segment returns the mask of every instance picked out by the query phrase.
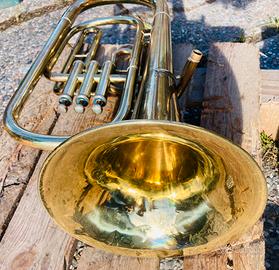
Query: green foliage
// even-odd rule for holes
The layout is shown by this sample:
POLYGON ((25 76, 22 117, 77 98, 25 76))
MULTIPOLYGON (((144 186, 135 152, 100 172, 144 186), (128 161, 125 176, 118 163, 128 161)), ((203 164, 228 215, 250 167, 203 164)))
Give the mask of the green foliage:
POLYGON ((244 43, 248 40, 247 39, 244 33, 241 33, 239 37, 234 40, 234 42, 239 43, 244 43))
POLYGON ((260 134, 261 146, 262 147, 263 161, 267 163, 267 165, 271 166, 271 167, 275 168, 279 166, 279 152, 277 142, 271 138, 271 136, 266 134, 263 130, 260 134))
POLYGON ((279 17, 271 17, 269 22, 269 26, 273 28, 276 28, 277 31, 279 31, 279 17))

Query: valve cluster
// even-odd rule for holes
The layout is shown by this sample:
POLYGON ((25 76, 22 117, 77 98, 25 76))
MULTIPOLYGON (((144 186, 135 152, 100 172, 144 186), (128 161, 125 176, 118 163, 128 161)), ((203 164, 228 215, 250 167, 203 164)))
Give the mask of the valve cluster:
POLYGON ((61 73, 58 75, 66 77, 65 82, 56 82, 53 91, 59 95, 59 103, 58 110, 62 113, 68 110, 69 106, 74 105, 75 111, 78 113, 84 113, 86 107, 91 105, 92 109, 95 114, 101 114, 107 102, 107 96, 112 84, 120 84, 125 82, 127 70, 117 70, 117 57, 121 54, 128 55, 128 60, 131 55, 131 48, 121 48, 112 53, 111 60, 106 60, 101 67, 97 60, 94 61, 102 34, 101 30, 94 28, 92 29, 87 29, 80 34, 75 45, 71 51, 61 73), (88 45, 88 39, 90 43, 88 45))

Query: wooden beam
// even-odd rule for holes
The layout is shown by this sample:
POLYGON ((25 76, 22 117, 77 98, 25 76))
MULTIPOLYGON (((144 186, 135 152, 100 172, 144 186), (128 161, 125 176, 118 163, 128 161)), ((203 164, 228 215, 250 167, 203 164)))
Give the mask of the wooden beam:
POLYGON ((102 251, 97 250, 91 247, 86 247, 82 254, 80 259, 78 262, 78 270, 92 270, 96 269, 109 270, 113 269, 114 270, 132 269, 133 270, 154 270, 159 269, 159 259, 141 258, 131 257, 119 256, 109 253, 102 251))
MULTIPOLYGON (((18 143, 17 141, 10 137, 7 132, 1 129, 2 131, 0 137, 0 169, 1 173, 0 180, 0 192, 1 196, 0 203, 0 235, 2 235, 7 227, 17 205, 34 170, 41 152, 35 149, 31 152, 29 147, 24 146, 18 143)), ((57 99, 51 92, 51 84, 45 80, 42 80, 35 89, 33 94, 24 107, 20 121, 23 127, 30 130, 45 133, 49 133, 57 118, 53 108, 57 99)))
POLYGON ((260 124, 261 130, 265 131, 266 134, 270 135, 274 139, 279 139, 279 70, 262 70, 262 76, 261 89, 262 93, 261 97, 260 118, 260 124))
MULTIPOLYGON (((206 78, 201 125, 206 128, 226 137, 242 147, 252 155, 255 159, 259 161, 259 105, 260 83, 259 54, 258 49, 251 45, 246 44, 228 43, 217 43, 212 46, 210 50, 206 78)), ((251 230, 235 243, 231 243, 228 247, 224 247, 222 252, 218 251, 215 253, 205 254, 184 259, 184 269, 228 269, 247 270, 264 269, 264 244, 263 237, 262 222, 258 222, 251 230)))

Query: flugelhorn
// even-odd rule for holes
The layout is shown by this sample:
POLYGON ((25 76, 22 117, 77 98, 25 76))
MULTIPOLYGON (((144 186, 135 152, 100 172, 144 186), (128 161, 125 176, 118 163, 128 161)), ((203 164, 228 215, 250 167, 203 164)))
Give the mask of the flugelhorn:
POLYGON ((78 0, 67 9, 47 43, 35 61, 7 108, 4 120, 6 128, 11 134, 25 144, 44 149, 55 149, 45 161, 40 174, 39 187, 42 201, 48 212, 58 225, 74 237, 90 245, 116 253, 134 256, 157 256, 162 257, 191 255, 213 250, 236 239, 259 219, 265 206, 267 196, 264 176, 255 161, 243 150, 229 141, 205 129, 181 123, 177 101, 190 79, 201 56, 200 51, 194 51, 185 66, 183 75, 178 85, 173 74, 170 23, 170 17, 166 0, 148 1, 133 0, 120 2, 145 5, 153 9, 153 24, 151 29, 139 18, 131 16, 117 16, 95 19, 74 25, 75 18, 82 12, 97 5, 121 3, 118 1, 94 0, 78 0), (78 114, 89 108, 99 115, 106 105, 107 97, 112 94, 120 96, 120 102, 112 123, 84 131, 69 138, 39 134, 35 134, 20 127, 17 121, 24 103, 42 75, 55 82, 54 90, 59 96, 60 111, 67 111, 68 106, 74 106, 78 114), (102 37, 102 26, 113 24, 129 24, 136 30, 133 47, 124 47, 114 52, 111 59, 104 62, 101 68, 95 58, 98 45, 102 37), (67 59, 61 72, 54 72, 53 67, 69 40, 75 35, 79 35, 67 59), (117 59, 122 53, 128 57, 127 69, 121 71, 117 66, 117 59))

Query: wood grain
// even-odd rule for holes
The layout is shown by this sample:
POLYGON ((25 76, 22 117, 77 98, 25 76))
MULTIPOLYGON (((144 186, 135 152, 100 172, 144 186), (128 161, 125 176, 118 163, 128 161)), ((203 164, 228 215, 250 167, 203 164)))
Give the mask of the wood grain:
POLYGON ((203 255, 192 256, 184 258, 184 262, 183 269, 188 270, 218 270, 228 270, 227 267, 227 254, 222 251, 217 251, 219 252, 214 252, 203 255))
POLYGON ((239 145, 251 154, 254 158, 258 159, 259 139, 258 141, 259 115, 259 100, 260 82, 259 53, 257 48, 252 45, 237 43, 220 43, 213 46, 210 51, 208 67, 206 79, 202 118, 201 123, 202 126, 224 136, 239 145))
MULTIPOLYGON (((226 137, 246 150, 257 160, 259 160, 259 105, 260 83, 259 54, 258 49, 251 45, 246 44, 226 43, 217 43, 212 46, 210 50, 206 78, 201 125, 206 128, 226 137)), ((206 254, 192 257, 184 259, 184 269, 234 269, 241 270, 264 269, 264 245, 262 223, 260 220, 253 228, 238 241, 214 253, 206 254)))
POLYGON ((260 119, 260 123, 261 131, 264 130, 266 134, 270 135, 274 139, 279 139, 279 70, 262 70, 261 92, 261 96, 260 119))
POLYGON ((159 260, 155 259, 145 258, 147 259, 132 257, 118 256, 113 254, 102 251, 98 251, 94 248, 90 247, 86 247, 82 254, 81 258, 78 263, 78 270, 92 270, 96 269, 105 270, 121 270, 125 269, 138 270, 152 270, 159 269, 159 260))
POLYGON ((261 90, 262 98, 261 103, 266 102, 265 98, 266 99, 276 101, 278 101, 279 99, 279 70, 261 70, 261 90))
MULTIPOLYGON (((30 148, 22 145, 9 136, 7 132, 2 129, 0 137, 0 170, 1 174, 0 179, 0 235, 2 236, 16 207, 35 168, 40 154, 39 150, 30 151, 30 148)), ((44 80, 42 80, 34 91, 34 95, 27 101, 22 113, 23 117, 19 119, 22 126, 30 130, 44 133, 48 133, 51 129, 56 120, 56 115, 54 112, 55 96, 51 92, 51 84, 44 80)))

